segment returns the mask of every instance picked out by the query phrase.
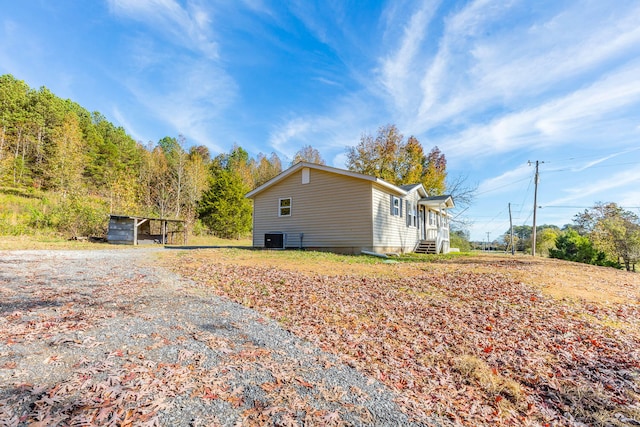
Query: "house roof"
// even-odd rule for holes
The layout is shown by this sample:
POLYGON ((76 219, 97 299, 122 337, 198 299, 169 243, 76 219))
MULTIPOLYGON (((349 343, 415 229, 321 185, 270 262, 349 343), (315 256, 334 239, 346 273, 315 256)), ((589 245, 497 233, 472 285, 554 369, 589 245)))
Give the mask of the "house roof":
MULTIPOLYGON (((396 186, 378 178, 372 176, 319 164, 304 162, 299 162, 270 180, 246 194, 245 197, 252 198, 303 168, 313 169, 372 182, 385 188, 392 193, 403 196, 409 193, 417 186, 422 187, 421 183, 408 186, 396 186), (407 189, 403 187, 412 187, 407 189)), ((422 189, 423 194, 426 196, 426 192, 422 189)))
POLYGON ((441 195, 437 196, 425 197, 420 199, 419 203, 432 207, 443 208, 441 207, 447 208, 451 208, 455 207, 452 195, 441 195))
POLYGON ((162 218, 156 217, 152 217, 132 216, 126 215, 110 214, 110 218, 126 219, 145 220, 161 221, 172 222, 185 223, 185 220, 175 219, 162 218))

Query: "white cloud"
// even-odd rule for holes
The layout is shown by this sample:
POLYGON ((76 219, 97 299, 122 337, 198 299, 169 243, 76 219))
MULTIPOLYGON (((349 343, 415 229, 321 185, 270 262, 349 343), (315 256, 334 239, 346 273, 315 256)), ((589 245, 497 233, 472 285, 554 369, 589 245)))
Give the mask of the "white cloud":
POLYGON ((130 136, 136 140, 142 142, 143 144, 147 142, 144 136, 140 133, 132 126, 128 120, 122 113, 118 107, 113 107, 112 112, 117 124, 125 129, 130 136))
MULTIPOLYGON (((605 4, 576 4, 565 10, 559 12, 551 8, 543 14, 536 15, 523 10, 524 6, 518 2, 499 2, 477 1, 446 19, 443 33, 439 39, 437 52, 430 57, 428 51, 409 43, 399 51, 408 53, 416 69, 425 69, 420 80, 408 73, 395 72, 391 88, 400 94, 399 88, 413 88, 414 92, 402 98, 412 100, 400 114, 404 116, 414 115, 414 128, 424 132, 440 125, 465 124, 504 109, 511 110, 529 109, 551 97, 576 90, 606 69, 619 68, 632 50, 640 53, 640 7, 635 3, 613 10, 605 4), (420 106, 416 114, 414 101, 417 96, 420 106)), ((553 131, 553 122, 541 123, 544 131, 553 131)), ((417 41, 421 33, 414 34, 410 41, 417 41)))
POLYGON ((640 180, 640 169, 635 168, 623 171, 610 176, 603 177, 597 181, 587 181, 582 185, 578 187, 570 188, 564 191, 570 195, 563 197, 557 198, 545 204, 552 206, 557 205, 561 205, 572 202, 585 200, 589 203, 593 202, 589 199, 594 196, 599 197, 603 195, 611 196, 613 190, 623 188, 630 185, 635 186, 640 180))
MULTIPOLYGON (((420 67, 415 65, 420 62, 418 56, 422 48, 422 44, 426 36, 430 23, 437 9, 437 3, 426 3, 423 7, 411 15, 408 24, 404 27, 404 31, 398 47, 381 60, 381 71, 380 82, 392 99, 399 111, 415 109, 416 93, 412 83, 417 77, 420 67)), ((397 22, 391 22, 386 25, 397 25, 397 22)))
POLYGON ((620 156, 624 154, 628 154, 640 150, 640 148, 634 148, 632 149, 626 150, 619 152, 614 153, 598 158, 595 160, 589 161, 580 166, 572 168, 571 169, 572 172, 580 172, 602 163, 610 159, 620 156))
POLYGON ((167 41, 177 41, 184 46, 197 51, 211 59, 218 58, 218 44, 212 39, 210 13, 200 6, 192 2, 187 3, 187 7, 183 8, 179 3, 173 0, 108 0, 112 13, 130 18, 145 23, 152 29, 156 29, 159 34, 168 34, 167 41))
POLYGON ((630 190, 622 193, 618 199, 618 204, 623 207, 632 211, 639 215, 640 215, 640 191, 636 190, 630 190))
POLYGON ((526 148, 533 149, 558 144, 581 143, 583 148, 587 143, 594 141, 600 146, 604 140, 624 142, 637 137, 637 132, 631 132, 636 122, 632 116, 625 122, 626 109, 640 103, 640 62, 636 62, 612 73, 589 86, 559 98, 550 100, 537 107, 503 115, 486 124, 471 125, 460 133, 445 137, 437 144, 445 149, 448 156, 455 157, 484 156, 526 148))
POLYGON ((222 135, 216 134, 215 124, 219 123, 224 113, 236 99, 237 87, 234 81, 222 70, 214 64, 204 63, 194 60, 169 66, 163 71, 165 82, 163 88, 154 87, 142 78, 133 78, 127 81, 128 89, 133 93, 137 100, 162 121, 169 123, 177 133, 181 133, 201 144, 206 145, 213 151, 221 151, 221 144, 229 141, 216 141, 222 135))

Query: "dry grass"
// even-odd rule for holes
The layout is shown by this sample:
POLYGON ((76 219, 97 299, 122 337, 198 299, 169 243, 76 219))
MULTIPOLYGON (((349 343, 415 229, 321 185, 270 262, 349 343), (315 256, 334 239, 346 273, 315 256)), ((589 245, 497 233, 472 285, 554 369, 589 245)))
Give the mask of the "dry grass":
MULTIPOLYGON (((461 271, 476 273, 503 273, 511 276, 516 280, 540 289, 545 294, 559 300, 576 300, 607 305, 621 303, 640 303, 640 274, 615 269, 546 258, 534 258, 530 256, 487 255, 481 254, 470 256, 455 256, 447 259, 430 257, 426 263, 415 257, 415 262, 402 262, 387 264, 383 260, 366 256, 353 256, 316 252, 253 250, 230 250, 215 251, 216 262, 244 266, 257 266, 311 274, 330 275, 340 275, 345 274, 372 277, 402 278, 419 276, 427 272, 444 272, 453 273, 461 271)), ((194 260, 205 260, 212 256, 206 251, 189 253, 194 260)))
MULTIPOLYGON (((8 236, 0 235, 0 250, 38 250, 42 249, 49 250, 91 250, 133 248, 131 245, 114 245, 84 241, 70 240, 50 234, 36 235, 8 236)), ((188 246, 197 247, 247 247, 251 246, 252 242, 250 238, 236 239, 223 239, 212 236, 191 236, 188 240, 188 246)), ((142 245, 137 248, 161 247, 159 245, 142 245)))
MULTIPOLYGON (((109 245, 102 243, 96 243, 85 241, 73 241, 50 235, 34 236, 26 236, 0 236, 0 250, 39 250, 43 249, 48 250, 89 250, 114 249, 122 246, 118 245, 109 245)), ((130 248, 130 246, 124 246, 130 248)))
POLYGON ((520 384, 512 379, 504 376, 495 368, 490 367, 485 361, 474 355, 464 355, 454 358, 454 369, 468 379, 468 381, 476 384, 498 403, 501 409, 506 411, 516 409, 524 410, 521 404, 526 405, 525 399, 526 395, 520 384))

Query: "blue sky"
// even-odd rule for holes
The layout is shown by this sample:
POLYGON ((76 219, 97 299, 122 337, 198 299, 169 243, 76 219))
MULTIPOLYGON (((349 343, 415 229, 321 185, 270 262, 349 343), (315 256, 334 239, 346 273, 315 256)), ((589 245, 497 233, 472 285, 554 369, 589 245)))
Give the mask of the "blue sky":
POLYGON ((575 214, 599 201, 615 202, 640 214, 640 3, 636 1, 481 1, 263 1, 117 0, 95 1, 0 0, 0 74, 10 73, 35 88, 45 86, 61 97, 72 99, 91 111, 99 111, 142 143, 182 134, 189 144, 206 144, 214 155, 240 145, 252 154, 276 152, 285 161, 304 145, 315 146, 331 166, 344 167, 346 147, 357 144, 363 132, 374 134, 379 126, 394 122, 405 136, 416 135, 427 151, 436 144, 447 157, 450 177, 467 176, 467 183, 479 185, 475 203, 460 215, 474 222, 469 229, 474 240, 494 239, 508 229, 508 202, 512 204, 515 225, 532 224, 534 168, 526 162, 541 160, 537 224, 567 224, 575 214))

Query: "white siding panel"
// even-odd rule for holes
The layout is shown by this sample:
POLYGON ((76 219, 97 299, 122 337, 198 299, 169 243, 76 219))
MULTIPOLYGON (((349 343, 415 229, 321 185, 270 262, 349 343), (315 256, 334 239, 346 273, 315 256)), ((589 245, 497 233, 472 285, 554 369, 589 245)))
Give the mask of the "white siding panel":
POLYGON ((372 190, 373 210, 372 208, 373 222, 373 240, 374 250, 382 251, 391 250, 406 252, 413 251, 419 240, 419 231, 418 227, 413 226, 407 226, 407 216, 406 201, 408 200, 415 204, 420 197, 416 191, 411 192, 406 196, 402 198, 403 209, 402 216, 391 216, 391 195, 382 188, 373 186, 372 190))
POLYGON ((371 182, 328 172, 311 169, 309 173, 309 182, 302 185, 302 171, 295 173, 255 196, 254 200, 253 243, 254 247, 264 247, 264 233, 275 232, 298 234, 303 233, 303 247, 308 248, 353 248, 353 252, 372 247, 371 182), (278 199, 292 198, 291 217, 278 217, 278 199))

